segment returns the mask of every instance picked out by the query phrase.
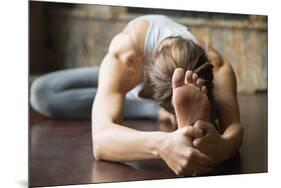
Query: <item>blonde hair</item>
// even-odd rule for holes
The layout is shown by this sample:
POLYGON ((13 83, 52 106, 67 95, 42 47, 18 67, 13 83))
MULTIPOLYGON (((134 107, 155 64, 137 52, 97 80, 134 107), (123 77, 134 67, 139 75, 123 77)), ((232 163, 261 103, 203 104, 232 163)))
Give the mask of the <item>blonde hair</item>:
POLYGON ((172 76, 176 68, 183 68, 186 72, 186 70, 190 70, 198 74, 199 77, 205 81, 205 84, 208 90, 208 96, 210 100, 212 97, 212 85, 213 75, 212 70, 213 66, 209 61, 205 52, 203 48, 197 44, 190 40, 183 39, 182 37, 170 37, 163 42, 158 46, 153 53, 153 59, 149 64, 147 68, 146 72, 149 82, 153 89, 153 94, 152 98, 159 103, 159 105, 171 113, 174 113, 174 109, 171 103, 172 93, 172 76))

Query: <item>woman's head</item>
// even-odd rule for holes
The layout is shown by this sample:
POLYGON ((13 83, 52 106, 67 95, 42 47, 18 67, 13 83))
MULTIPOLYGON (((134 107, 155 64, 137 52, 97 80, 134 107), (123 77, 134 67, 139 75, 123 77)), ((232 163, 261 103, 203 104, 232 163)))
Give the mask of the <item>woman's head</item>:
POLYGON ((183 39, 182 37, 171 37, 162 41, 158 47, 153 53, 153 57, 152 61, 149 65, 147 70, 148 78, 153 89, 153 98, 164 108, 169 112, 174 113, 174 110, 171 104, 172 92, 172 76, 176 68, 183 68, 186 72, 186 70, 190 70, 198 74, 199 77, 204 80, 208 90, 208 95, 210 99, 212 88, 212 83, 213 75, 212 70, 213 66, 209 62, 206 54, 203 48, 197 44, 190 40, 183 39))

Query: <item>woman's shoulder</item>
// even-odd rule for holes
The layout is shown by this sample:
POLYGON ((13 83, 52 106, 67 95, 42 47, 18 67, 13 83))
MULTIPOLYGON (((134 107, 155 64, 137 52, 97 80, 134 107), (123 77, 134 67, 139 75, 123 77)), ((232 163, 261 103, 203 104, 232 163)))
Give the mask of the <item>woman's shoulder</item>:
POLYGON ((150 24, 149 20, 148 20, 143 16, 135 19, 127 25, 123 31, 123 32, 128 33, 129 37, 130 36, 133 43, 136 49, 139 53, 143 54, 144 50, 145 40, 150 24))

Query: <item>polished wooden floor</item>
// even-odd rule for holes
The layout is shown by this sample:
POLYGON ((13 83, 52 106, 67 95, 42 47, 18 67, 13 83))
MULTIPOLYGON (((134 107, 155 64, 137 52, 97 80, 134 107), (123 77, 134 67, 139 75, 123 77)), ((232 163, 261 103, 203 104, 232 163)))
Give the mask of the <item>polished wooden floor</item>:
MULTIPOLYGON (((174 178, 178 177, 160 160, 151 160, 127 163, 117 163, 94 160, 92 156, 91 126, 90 121, 66 121, 46 119, 30 109, 30 156, 29 160, 30 172, 30 177, 29 182, 31 187, 38 186, 65 185, 74 184, 97 183, 157 179, 174 178)), ((239 95, 239 102, 240 106, 241 120, 245 130, 243 145, 240 152, 232 159, 223 163, 213 172, 208 175, 217 175, 238 174, 267 172, 267 93, 260 94, 243 94, 239 95)), ((136 129, 145 130, 155 130, 159 129, 159 124, 151 120, 136 120, 132 121, 126 121, 127 126, 134 124, 136 129)))

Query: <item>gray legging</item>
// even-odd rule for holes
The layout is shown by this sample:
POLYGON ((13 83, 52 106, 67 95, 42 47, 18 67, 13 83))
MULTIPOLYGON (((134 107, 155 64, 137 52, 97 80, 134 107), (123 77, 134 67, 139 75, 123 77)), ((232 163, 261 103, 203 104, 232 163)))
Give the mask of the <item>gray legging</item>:
MULTIPOLYGON (((51 118, 74 119, 91 119, 91 112, 92 104, 96 94, 97 88, 99 69, 98 67, 92 67, 90 68, 77 68, 58 71, 44 75, 33 81, 30 91, 30 103, 34 110, 46 116, 51 118)), ((144 118, 155 119, 158 117, 158 105, 154 101, 145 99, 141 100, 128 98, 126 95, 124 111, 124 119, 144 118)), ((108 108, 112 108, 109 105, 108 108)))

